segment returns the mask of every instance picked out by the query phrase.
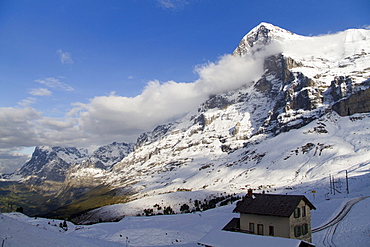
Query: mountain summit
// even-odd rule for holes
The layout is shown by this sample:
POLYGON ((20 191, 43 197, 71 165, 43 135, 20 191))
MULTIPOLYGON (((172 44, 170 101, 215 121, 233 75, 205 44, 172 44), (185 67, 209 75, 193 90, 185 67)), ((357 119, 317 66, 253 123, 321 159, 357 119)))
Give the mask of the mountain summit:
POLYGON ((270 44, 272 40, 284 40, 297 39, 301 36, 292 33, 286 30, 268 23, 262 22, 245 35, 240 42, 238 47, 234 50, 233 55, 244 55, 253 53, 266 46, 270 44))

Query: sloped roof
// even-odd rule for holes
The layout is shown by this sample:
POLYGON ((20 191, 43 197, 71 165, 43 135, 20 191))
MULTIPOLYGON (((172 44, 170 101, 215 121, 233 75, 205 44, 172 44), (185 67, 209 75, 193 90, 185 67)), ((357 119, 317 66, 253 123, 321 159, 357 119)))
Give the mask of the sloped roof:
POLYGON ((284 238, 279 237, 263 236, 253 234, 249 234, 237 232, 233 232, 218 230, 214 229, 198 241, 198 245, 217 247, 243 247, 247 246, 270 247, 272 246, 277 247, 314 247, 313 244, 296 239, 284 238))
POLYGON ((253 198, 247 196, 237 203, 237 205, 233 212, 262 215, 274 216, 285 217, 290 217, 302 199, 311 209, 316 209, 312 204, 305 196, 301 195, 288 195, 266 194, 253 194, 253 198))
POLYGON ((240 229, 240 218, 233 218, 232 220, 228 222, 228 224, 221 230, 228 231, 233 231, 239 229, 240 229))

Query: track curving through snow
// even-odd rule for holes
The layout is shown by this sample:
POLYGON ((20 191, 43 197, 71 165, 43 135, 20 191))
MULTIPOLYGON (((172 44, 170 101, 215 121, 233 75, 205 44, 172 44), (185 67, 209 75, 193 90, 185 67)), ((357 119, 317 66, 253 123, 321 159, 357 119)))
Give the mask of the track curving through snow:
POLYGON ((321 231, 326 230, 325 234, 322 240, 322 244, 325 246, 334 247, 336 246, 333 241, 334 236, 339 223, 346 217, 354 205, 359 202, 365 199, 370 197, 370 196, 364 196, 366 197, 362 197, 354 198, 346 202, 340 211, 333 218, 323 225, 316 228, 312 229, 312 233, 315 233, 321 231))

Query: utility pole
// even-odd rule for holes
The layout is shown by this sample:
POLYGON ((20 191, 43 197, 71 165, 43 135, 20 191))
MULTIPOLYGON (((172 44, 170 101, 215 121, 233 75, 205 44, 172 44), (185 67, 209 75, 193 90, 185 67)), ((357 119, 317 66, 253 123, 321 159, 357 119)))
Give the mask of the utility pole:
POLYGON ((330 194, 334 194, 333 193, 332 190, 333 192, 332 188, 331 175, 332 174, 329 174, 329 178, 330 190, 330 194))
POLYGON ((348 176, 348 172, 346 169, 346 189, 348 195, 349 193, 349 189, 348 176))
POLYGON ((334 176, 332 176, 332 183, 333 193, 335 196, 335 187, 334 176))

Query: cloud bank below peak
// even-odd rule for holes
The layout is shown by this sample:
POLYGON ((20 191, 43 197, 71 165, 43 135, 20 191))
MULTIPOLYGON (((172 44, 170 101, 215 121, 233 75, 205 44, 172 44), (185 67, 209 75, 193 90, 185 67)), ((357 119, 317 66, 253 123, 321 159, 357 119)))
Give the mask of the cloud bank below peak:
POLYGON ((85 131, 91 134, 104 136, 111 135, 125 137, 137 136, 144 131, 150 130, 159 124, 174 120, 184 115, 194 109, 211 95, 237 89, 244 85, 250 85, 262 75, 263 70, 262 59, 254 59, 251 57, 245 57, 225 55, 216 63, 208 63, 197 67, 196 71, 199 75, 199 79, 192 83, 188 83, 169 81, 162 83, 155 80, 149 82, 141 94, 135 97, 129 97, 119 96, 114 93, 107 96, 98 96, 91 99, 89 103, 85 104, 78 103, 76 108, 71 111, 71 115, 78 115, 78 125, 85 131))

